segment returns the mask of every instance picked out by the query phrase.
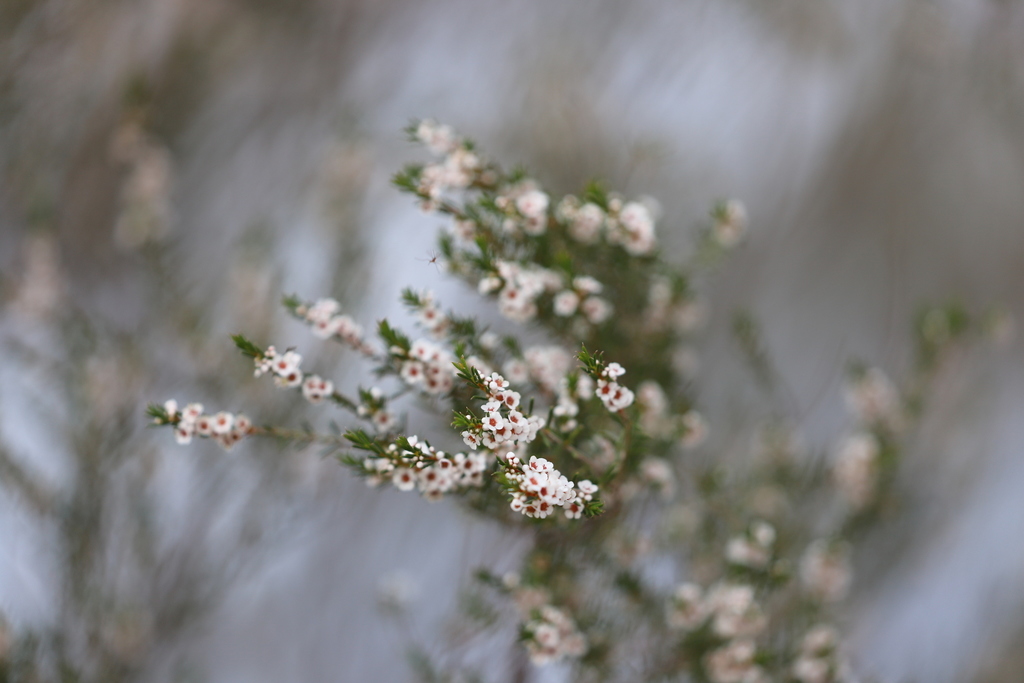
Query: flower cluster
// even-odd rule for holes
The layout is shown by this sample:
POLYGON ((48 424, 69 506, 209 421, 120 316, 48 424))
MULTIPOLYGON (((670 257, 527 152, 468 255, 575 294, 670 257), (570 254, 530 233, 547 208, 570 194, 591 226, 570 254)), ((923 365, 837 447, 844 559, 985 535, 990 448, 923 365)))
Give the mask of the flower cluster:
POLYGON ((534 415, 525 415, 519 410, 521 395, 510 388, 510 383, 495 371, 483 379, 482 386, 486 391, 487 402, 482 407, 485 416, 478 422, 470 423, 467 429, 461 433, 466 444, 475 450, 482 445, 486 449, 494 450, 500 447, 529 443, 535 440, 537 434, 545 425, 544 419, 534 415))
POLYGON ((524 640, 531 660, 534 664, 539 665, 555 662, 567 657, 576 658, 585 655, 588 648, 586 639, 566 612, 547 603, 534 611, 534 616, 523 625, 524 640))
POLYGON ((633 392, 627 388, 620 385, 615 381, 626 372, 621 365, 613 362, 607 365, 600 374, 597 380, 596 394, 610 412, 618 412, 632 405, 634 398, 633 392))
MULTIPOLYGON (((792 445, 763 450, 751 482, 697 462, 679 455, 705 441, 709 428, 684 377, 692 377, 698 361, 684 342, 706 319, 706 306, 693 286, 700 269, 742 241, 747 215, 739 201, 720 202, 690 266, 676 267, 658 258, 655 236, 656 207, 608 193, 597 184, 560 201, 520 171, 507 171, 478 157, 473 144, 442 125, 427 120, 408 129, 412 137, 443 158, 410 166, 395 176, 395 184, 451 223, 437 245, 447 270, 492 299, 505 319, 530 326, 530 332, 488 331, 475 319, 442 309, 430 291, 404 290, 403 301, 423 330, 415 341, 383 320, 377 326, 382 345, 375 351, 335 299, 284 302, 319 338, 340 340, 364 353, 388 387, 361 389, 355 401, 335 392, 333 382, 302 371, 300 354, 235 340, 262 373, 317 404, 327 398, 365 422, 362 429, 344 432, 332 423, 332 433, 264 426, 253 429, 244 416, 204 415, 200 405, 151 407, 151 413, 186 442, 195 434, 216 438, 226 446, 246 432, 324 446, 373 485, 419 492, 430 501, 462 493, 473 510, 518 528, 533 544, 522 565, 527 585, 506 581, 504 592, 518 607, 523 642, 536 665, 579 657, 570 676, 582 679, 631 666, 636 678, 737 683, 767 682, 830 683, 845 681, 836 633, 808 619, 831 619, 832 606, 849 592, 848 515, 811 515, 824 497, 809 495, 806 509, 795 494, 792 445), (448 454, 405 432, 397 403, 410 394, 431 397, 430 407, 450 410, 468 452, 448 454), (671 571, 692 571, 692 581, 679 585, 667 601, 657 598, 662 548, 671 571), (598 490, 616 511, 596 521, 592 531, 568 534, 576 519, 602 512, 598 490), (635 627, 608 611, 623 603, 618 596, 638 605, 628 618, 655 620, 635 627), (662 534, 697 539, 687 548, 666 545, 662 534), (637 375, 636 394, 620 382, 626 365, 637 375), (754 521, 739 534, 735 519, 772 520, 754 521), (621 591, 620 596, 592 595, 594 590, 621 591), (642 664, 619 664, 635 654, 642 664), (667 504, 648 505, 656 494, 667 504), (586 627, 590 643, 572 619, 586 627), (604 352, 621 362, 604 362, 604 352), (654 518, 666 512, 668 525, 654 518)), ((881 497, 906 416, 916 416, 915 394, 903 398, 881 371, 857 371, 846 397, 858 421, 852 436, 841 443, 831 477, 857 514, 881 497)), ((745 351, 761 359, 755 325, 737 329, 745 351)), ((953 334, 938 324, 932 319, 928 329, 936 340, 953 334)), ((823 480, 816 475, 799 481, 817 487, 823 480)))
POLYGON ((707 624, 714 635, 727 642, 708 654, 704 662, 709 679, 715 683, 744 683, 763 680, 764 672, 754 661, 757 650, 754 640, 765 628, 767 620, 756 600, 753 587, 745 584, 721 583, 713 587, 705 594, 697 583, 684 583, 677 587, 669 602, 666 620, 670 628, 689 632, 697 630, 707 624))
POLYGON ((449 126, 438 124, 432 121, 423 121, 413 131, 414 137, 424 144, 436 155, 445 157, 439 163, 429 164, 420 169, 417 190, 423 196, 422 207, 426 212, 435 210, 446 191, 464 189, 473 183, 476 176, 481 170, 480 160, 465 141, 458 137, 449 126))
POLYGON ((311 305, 291 302, 294 314, 302 319, 310 325, 315 335, 322 339, 339 339, 358 351, 371 356, 375 350, 365 341, 363 328, 349 316, 340 313, 341 306, 334 298, 321 298, 311 305))
POLYGON ((594 202, 581 202, 576 196, 568 195, 559 203, 556 212, 557 218, 567 225, 567 231, 572 238, 584 244, 596 244, 603 235, 609 243, 622 246, 628 253, 635 256, 648 255, 654 250, 655 242, 654 219, 649 208, 642 203, 633 201, 624 203, 621 198, 612 196, 607 203, 607 211, 594 202))
POLYGON ((455 489, 482 486, 491 458, 488 453, 456 453, 450 456, 413 436, 391 444, 381 451, 366 457, 361 464, 367 474, 367 485, 375 486, 389 480, 401 492, 417 489, 429 500, 438 500, 446 493, 455 489))
POLYGON ((444 394, 451 390, 455 376, 452 355, 439 345, 425 339, 419 339, 407 350, 399 346, 394 346, 389 349, 390 356, 398 363, 400 376, 404 382, 410 386, 419 388, 429 394, 436 395, 444 394))
POLYGON ((276 385, 282 388, 292 388, 300 386, 304 376, 300 368, 302 356, 295 351, 287 350, 283 353, 279 353, 274 346, 270 346, 265 350, 254 356, 254 376, 259 377, 265 374, 272 374, 276 385))
POLYGON ((264 374, 272 374, 276 385, 281 388, 293 388, 300 387, 303 397, 311 403, 319 404, 326 398, 334 397, 334 386, 332 381, 313 374, 305 375, 301 369, 302 356, 293 350, 288 350, 283 353, 278 352, 274 346, 270 346, 263 351, 254 355, 254 375, 258 377, 264 374))
POLYGON ((436 339, 441 339, 450 326, 450 321, 435 300, 432 292, 427 291, 417 294, 407 289, 406 296, 407 301, 413 305, 418 323, 436 339))
POLYGON ((849 679, 846 663, 840 658, 838 650, 839 638, 835 629, 826 625, 817 625, 809 630, 802 639, 798 655, 793 663, 791 671, 794 678, 800 683, 834 683, 849 679))
POLYGON ((605 299, 597 296, 603 289, 603 285, 593 277, 587 276, 576 276, 569 287, 558 292, 553 299, 553 310, 556 316, 568 317, 580 312, 592 325, 600 325, 610 318, 614 310, 612 304, 605 299))
POLYGON ((511 496, 510 508, 529 517, 544 519, 550 515, 556 507, 562 507, 568 519, 579 519, 598 491, 598 487, 588 480, 582 480, 577 484, 564 477, 549 460, 531 455, 529 462, 523 463, 514 453, 508 453, 505 459, 503 472, 507 491, 511 496))
POLYGON ((199 403, 190 403, 179 411, 177 402, 172 399, 165 402, 161 414, 154 415, 154 423, 162 425, 167 424, 174 425, 176 442, 181 445, 188 445, 194 436, 213 438, 224 450, 229 450, 245 436, 251 432, 253 427, 251 421, 243 414, 236 415, 223 411, 213 415, 203 414, 204 406, 199 403))
POLYGON ((526 179, 506 187, 495 199, 495 207, 505 214, 500 226, 503 232, 514 235, 521 231, 534 237, 547 231, 549 196, 538 188, 536 182, 526 179))
POLYGON ((512 261, 496 260, 494 272, 478 281, 478 292, 483 295, 497 293, 499 313, 510 320, 521 323, 528 322, 536 316, 538 311, 537 300, 542 293, 558 291, 562 286, 562 281, 559 275, 550 270, 534 266, 523 265, 512 261))

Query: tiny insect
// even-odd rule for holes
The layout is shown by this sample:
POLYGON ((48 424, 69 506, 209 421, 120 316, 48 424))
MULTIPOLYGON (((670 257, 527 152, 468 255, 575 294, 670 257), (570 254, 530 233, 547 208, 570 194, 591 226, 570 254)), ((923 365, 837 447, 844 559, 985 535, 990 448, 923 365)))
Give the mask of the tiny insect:
POLYGON ((428 254, 429 258, 425 259, 419 258, 418 261, 422 261, 434 265, 436 269, 440 272, 440 268, 443 263, 444 262, 440 260, 441 256, 438 252, 431 250, 428 254))

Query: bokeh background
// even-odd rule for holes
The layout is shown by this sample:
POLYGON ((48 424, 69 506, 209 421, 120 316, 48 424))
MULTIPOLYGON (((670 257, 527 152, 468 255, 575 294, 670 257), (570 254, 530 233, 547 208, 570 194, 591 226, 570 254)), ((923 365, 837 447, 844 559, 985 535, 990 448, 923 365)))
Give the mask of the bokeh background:
MULTIPOLYGON (((810 457, 824 457, 844 422, 841 385, 844 362, 856 356, 899 376, 910 360, 912 319, 924 303, 958 301, 977 309, 998 304, 1020 319, 1024 264, 1024 4, 1010 0, 685 0, 494 2, 451 0, 0 0, 0 606, 11 657, 44 643, 51 663, 35 680, 56 680, 61 665, 85 681, 412 681, 405 645, 446 653, 459 635, 449 616, 474 565, 511 569, 524 544, 446 504, 368 489, 315 452, 246 443, 227 456, 209 442, 182 449, 145 425, 143 405, 173 397, 298 423, 294 406, 251 377, 227 336, 236 330, 284 346, 295 344, 352 383, 362 377, 351 356, 322 347, 276 306, 281 293, 336 296, 364 322, 401 315, 396 296, 406 284, 435 288, 446 302, 470 301, 429 262, 437 225, 389 187, 389 175, 417 155, 400 132, 411 118, 432 117, 451 124, 505 164, 523 163, 554 192, 576 191, 590 178, 661 202, 660 240, 681 256, 715 198, 740 197, 751 215, 748 240, 714 276, 707 294, 710 315, 694 372, 713 430, 708 452, 740 463, 764 409, 750 392, 729 330, 734 310, 748 309, 758 316, 786 389, 791 420, 810 457)), ((1024 665, 1024 390, 1019 341, 961 355, 944 372, 907 473, 916 486, 897 538, 868 544, 851 617, 854 660, 878 681, 1013 683, 1024 665)), ((458 655, 493 662, 493 680, 511 680, 504 652, 482 650, 458 655)), ((535 679, 561 680, 557 669, 535 679)))

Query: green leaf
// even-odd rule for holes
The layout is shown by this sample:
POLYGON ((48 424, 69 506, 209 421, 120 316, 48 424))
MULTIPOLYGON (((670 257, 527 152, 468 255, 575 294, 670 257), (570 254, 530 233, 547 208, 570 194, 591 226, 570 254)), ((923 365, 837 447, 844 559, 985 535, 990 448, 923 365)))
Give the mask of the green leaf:
POLYGON ((252 358, 262 358, 264 355, 264 350, 256 345, 241 334, 236 334, 231 336, 231 338, 239 350, 245 355, 252 358))

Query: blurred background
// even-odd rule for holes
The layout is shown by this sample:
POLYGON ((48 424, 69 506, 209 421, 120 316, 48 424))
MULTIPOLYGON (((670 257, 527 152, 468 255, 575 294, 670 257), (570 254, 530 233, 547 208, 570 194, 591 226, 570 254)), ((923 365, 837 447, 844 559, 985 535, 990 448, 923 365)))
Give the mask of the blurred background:
MULTIPOLYGON (((923 303, 953 300, 977 308, 1000 304, 1020 320, 1024 265, 1024 4, 1010 0, 666 0, 485 3, 453 0, 0 0, 0 615, 0 647, 14 663, 45 651, 44 664, 23 680, 142 681, 413 681, 403 654, 409 642, 426 651, 450 652, 459 633, 448 617, 474 565, 511 569, 524 544, 449 505, 367 488, 316 452, 247 442, 228 455, 207 441, 184 448, 145 426, 144 403, 170 398, 297 424, 303 416, 252 374, 227 337, 233 332, 300 350, 349 384, 362 377, 351 355, 324 347, 278 310, 281 293, 336 297, 365 324, 400 313, 397 296, 403 286, 433 287, 449 306, 470 297, 429 263, 437 225, 389 187, 389 176, 416 155, 400 131, 412 118, 431 117, 453 125, 504 164, 524 163, 553 192, 577 191, 590 178, 661 202, 660 240, 682 256, 715 198, 741 197, 751 214, 750 236, 707 288, 710 318, 692 370, 714 432, 708 449, 727 458, 748 447, 747 433, 764 412, 745 380, 729 330, 734 310, 755 313, 789 393, 793 426, 810 453, 825 454, 844 424, 841 384, 844 362, 856 356, 899 376, 910 360, 912 319, 923 303)), ((869 555, 852 614, 854 661, 879 681, 1019 682, 1024 648, 1024 436, 1021 343, 1007 338, 1001 351, 963 354, 945 370, 907 474, 916 486, 899 553, 869 555)))

